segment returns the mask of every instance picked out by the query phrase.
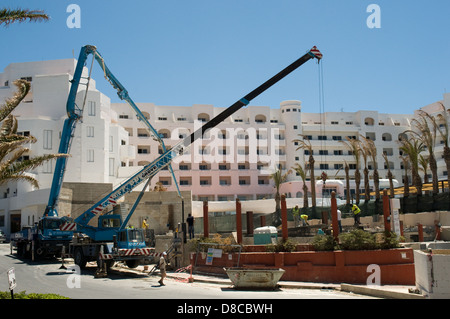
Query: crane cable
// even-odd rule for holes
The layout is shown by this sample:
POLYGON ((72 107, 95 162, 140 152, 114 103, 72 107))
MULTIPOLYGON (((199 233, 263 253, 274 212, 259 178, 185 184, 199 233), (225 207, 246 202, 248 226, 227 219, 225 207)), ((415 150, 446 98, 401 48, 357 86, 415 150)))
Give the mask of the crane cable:
MULTIPOLYGON (((321 178, 323 182, 322 189, 322 195, 324 190, 327 177, 325 170, 330 169, 325 166, 327 164, 326 159, 327 154, 328 150, 326 150, 326 141, 327 137, 325 134, 325 112, 323 76, 323 68, 322 63, 318 63, 318 75, 319 99, 320 121, 320 133, 321 137, 320 139, 321 157, 321 161, 323 169, 321 174, 321 178)), ((322 208, 324 205, 323 194, 322 196, 322 208)))
POLYGON ((324 155, 326 161, 326 153, 325 146, 326 148, 325 123, 325 113, 324 98, 323 79, 323 61, 321 61, 322 63, 318 63, 318 70, 319 92, 319 99, 320 121, 320 127, 321 143, 320 141, 322 152, 321 156, 321 160, 322 164, 324 162, 323 157, 324 155))

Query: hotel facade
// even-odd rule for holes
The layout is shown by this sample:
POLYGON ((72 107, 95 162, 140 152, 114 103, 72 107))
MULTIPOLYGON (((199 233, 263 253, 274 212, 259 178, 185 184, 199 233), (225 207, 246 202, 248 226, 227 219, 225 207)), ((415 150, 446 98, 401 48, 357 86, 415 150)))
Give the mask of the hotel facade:
MULTIPOLYGON (((310 140, 315 160, 315 176, 319 177, 324 172, 329 176, 325 186, 321 180, 316 181, 316 192, 319 198, 333 190, 343 198, 345 181, 344 162, 350 165, 350 176, 354 175, 356 166, 354 157, 342 142, 348 136, 358 139, 361 135, 374 141, 378 153, 377 163, 367 162, 370 171, 376 164, 381 179, 386 179, 388 166, 396 179, 395 186, 402 186, 404 171, 400 157, 398 140, 406 130, 411 129, 411 120, 417 116, 417 110, 410 114, 386 114, 375 111, 308 113, 303 112, 301 102, 296 100, 281 101, 279 106, 249 106, 238 111, 193 143, 186 152, 172 162, 175 180, 168 170, 160 171, 152 180, 149 188, 154 189, 158 182, 169 191, 191 191, 193 201, 233 201, 237 198, 243 201, 251 201, 273 198, 275 191, 270 175, 277 169, 282 169, 285 174, 297 163, 303 166, 310 154, 294 141, 305 136, 310 140), (383 160, 382 153, 387 154, 388 164, 383 160)), ((162 154, 162 148, 126 103, 111 103, 110 98, 95 88, 95 80, 91 81, 84 104, 85 86, 81 86, 77 99, 77 105, 84 105, 84 118, 78 123, 71 148, 64 182, 110 183, 115 187, 162 154)), ((74 59, 57 60, 9 64, 0 75, 0 101, 10 97, 16 89, 12 81, 22 78, 31 81, 32 90, 13 113, 18 118, 19 134, 29 134, 37 137, 37 143, 30 145, 26 157, 58 152, 60 137, 66 113, 66 101, 76 63, 74 59)), ((21 226, 33 224, 42 214, 47 203, 55 162, 50 162, 28 173, 39 181, 40 189, 35 189, 25 182, 13 182, 0 186, 0 228, 9 234, 12 218, 20 218, 21 226)), ((162 139, 168 150, 225 109, 211 105, 173 106, 164 106, 151 103, 137 103, 139 108, 162 139)), ((290 198, 302 198, 302 179, 291 171, 280 190, 290 198)), ((439 179, 447 178, 447 171, 442 157, 443 149, 442 142, 438 136, 436 150, 439 179)), ((439 103, 443 103, 446 109, 450 108, 450 94, 444 94, 443 99, 421 108, 431 114, 439 112, 439 103)), ((387 187, 387 180, 382 180, 381 187, 387 187)), ((307 178, 308 190, 312 182, 307 178)), ((352 194, 355 187, 352 181, 352 194)))

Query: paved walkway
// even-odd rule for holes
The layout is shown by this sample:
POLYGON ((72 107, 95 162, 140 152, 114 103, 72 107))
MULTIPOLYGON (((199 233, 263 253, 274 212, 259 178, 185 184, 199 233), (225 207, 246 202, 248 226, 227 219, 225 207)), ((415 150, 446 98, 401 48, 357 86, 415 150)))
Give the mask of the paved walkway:
MULTIPOLYGON (((397 299, 425 299, 425 297, 421 295, 409 292, 409 289, 415 289, 415 286, 387 285, 375 286, 377 285, 370 286, 364 285, 348 284, 318 283, 308 282, 286 281, 278 281, 280 288, 293 289, 330 289, 348 292, 382 298, 397 299)), ((219 275, 199 274, 194 272, 192 276, 194 282, 200 282, 230 286, 234 285, 228 277, 223 277, 219 275)), ((181 272, 167 272, 167 277, 185 282, 189 282, 190 274, 186 270, 181 272)), ((123 268, 120 270, 129 272, 129 271, 140 274, 146 273, 153 268, 150 265, 149 270, 144 271, 144 266, 139 266, 132 270, 127 268, 123 268)), ((153 274, 158 275, 160 271, 157 271, 153 274)))

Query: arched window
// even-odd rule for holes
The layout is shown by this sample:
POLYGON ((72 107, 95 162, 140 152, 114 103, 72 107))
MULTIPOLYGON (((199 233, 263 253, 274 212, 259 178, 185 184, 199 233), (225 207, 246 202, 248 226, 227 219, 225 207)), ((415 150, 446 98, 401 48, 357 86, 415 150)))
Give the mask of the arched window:
POLYGON ((257 115, 255 117, 255 122, 258 123, 265 123, 266 121, 266 116, 261 114, 257 115))
POLYGON ((385 141, 392 141, 392 135, 389 133, 383 133, 382 136, 382 140, 385 141))
POLYGON ((364 121, 365 125, 372 126, 374 125, 374 119, 369 117, 365 118, 364 121))
POLYGON ((208 114, 204 113, 202 113, 198 114, 198 118, 197 116, 198 121, 204 122, 208 122, 210 120, 210 116, 208 114))

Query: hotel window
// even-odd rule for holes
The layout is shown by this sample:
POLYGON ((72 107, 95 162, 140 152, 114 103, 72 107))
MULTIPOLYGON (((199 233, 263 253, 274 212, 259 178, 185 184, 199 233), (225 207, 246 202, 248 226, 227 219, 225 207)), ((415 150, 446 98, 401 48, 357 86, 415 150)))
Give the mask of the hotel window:
POLYGON ((109 176, 113 176, 115 175, 114 172, 114 158, 109 158, 109 176))
POLYGON ((113 136, 109 136, 109 152, 113 152, 114 150, 114 146, 113 148, 114 143, 114 139, 113 136))
POLYGON ((88 150, 87 151, 87 162, 94 162, 94 149, 90 149, 88 150))
POLYGON ((96 102, 94 101, 88 101, 88 115, 91 116, 95 116, 96 114, 96 102))
POLYGON ((52 149, 52 130, 44 130, 43 147, 45 149, 52 149))
POLYGON ((87 137, 94 137, 94 127, 92 126, 87 126, 87 137))
MULTIPOLYGON (((47 174, 52 173, 53 173, 53 160, 49 160, 49 161, 44 162, 42 166, 43 166, 43 173, 47 174)), ((45 155, 47 155, 46 153, 45 155)))

